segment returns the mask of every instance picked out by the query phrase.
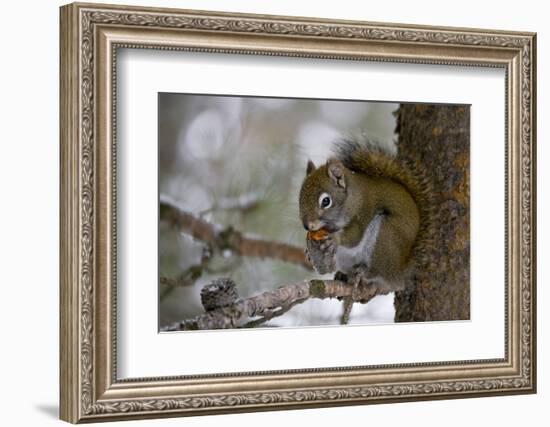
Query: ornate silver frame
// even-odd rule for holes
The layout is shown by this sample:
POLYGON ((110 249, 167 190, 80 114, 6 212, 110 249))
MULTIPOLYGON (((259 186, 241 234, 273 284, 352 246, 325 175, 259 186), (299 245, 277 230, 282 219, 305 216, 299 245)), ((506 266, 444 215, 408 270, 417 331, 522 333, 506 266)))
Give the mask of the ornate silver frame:
POLYGON ((236 14, 89 4, 73 4, 61 7, 61 33, 60 128, 61 142, 60 355, 61 419, 74 422, 224 413, 229 412, 360 404, 507 394, 532 393, 536 391, 535 280, 536 274, 535 68, 536 36, 532 33, 446 28, 288 17, 236 14), (116 52, 118 47, 145 48, 341 59, 500 67, 506 69, 506 161, 507 209, 506 332, 504 359, 375 367, 320 369, 217 375, 193 377, 118 380, 116 374, 114 322, 116 315, 116 235, 114 131, 116 124, 114 102, 116 52))

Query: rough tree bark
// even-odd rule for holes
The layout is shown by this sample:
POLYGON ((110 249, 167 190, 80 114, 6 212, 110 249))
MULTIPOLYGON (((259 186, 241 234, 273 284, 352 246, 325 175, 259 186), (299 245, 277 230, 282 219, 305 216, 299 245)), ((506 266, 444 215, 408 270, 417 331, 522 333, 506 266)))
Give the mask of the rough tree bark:
POLYGON ((396 315, 395 320, 399 322, 416 321, 470 319, 470 208, 469 187, 470 110, 468 106, 451 106, 416 104, 402 104, 397 111, 398 156, 405 158, 417 158, 425 165, 433 182, 438 215, 438 224, 435 235, 435 244, 431 250, 430 263, 424 270, 417 273, 405 291, 396 293, 395 300, 396 315))

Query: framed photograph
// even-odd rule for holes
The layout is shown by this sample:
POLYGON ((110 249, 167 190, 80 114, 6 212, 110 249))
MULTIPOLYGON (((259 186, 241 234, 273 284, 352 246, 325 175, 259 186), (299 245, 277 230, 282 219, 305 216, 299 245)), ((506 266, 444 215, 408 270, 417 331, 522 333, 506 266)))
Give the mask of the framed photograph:
POLYGON ((528 393, 536 392, 536 233, 535 130, 536 36, 532 33, 435 27, 73 3, 61 8, 61 81, 60 85, 61 189, 60 378, 62 419, 74 423, 83 422, 528 393))

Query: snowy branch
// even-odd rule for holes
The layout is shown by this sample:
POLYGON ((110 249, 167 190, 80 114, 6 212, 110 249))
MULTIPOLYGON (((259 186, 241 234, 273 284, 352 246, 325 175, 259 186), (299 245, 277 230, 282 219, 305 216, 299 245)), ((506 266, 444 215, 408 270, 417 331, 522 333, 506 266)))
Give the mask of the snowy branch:
POLYGON ((357 302, 365 303, 374 297, 372 289, 368 287, 358 290, 352 295, 353 287, 344 281, 334 280, 307 280, 296 283, 284 285, 275 290, 266 292, 246 299, 238 299, 230 305, 214 309, 193 318, 172 323, 161 328, 161 332, 176 331, 238 328, 253 327, 285 313, 293 307, 311 298, 323 299, 330 298, 342 298, 347 299, 352 298, 357 302))

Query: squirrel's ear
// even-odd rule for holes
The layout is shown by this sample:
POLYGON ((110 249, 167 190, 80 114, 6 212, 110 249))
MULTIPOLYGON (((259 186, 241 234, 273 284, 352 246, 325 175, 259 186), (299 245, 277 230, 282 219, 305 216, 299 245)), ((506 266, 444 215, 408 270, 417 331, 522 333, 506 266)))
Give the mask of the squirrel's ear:
POLYGON ((329 177, 334 183, 342 188, 346 187, 344 172, 344 167, 343 163, 339 160, 335 159, 329 159, 327 163, 327 172, 329 177))
POLYGON ((308 160, 306 172, 306 176, 308 175, 316 169, 316 168, 314 164, 311 160, 308 160))

